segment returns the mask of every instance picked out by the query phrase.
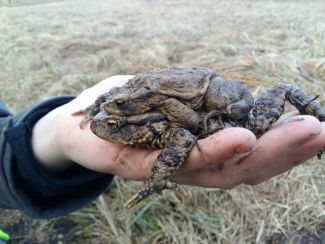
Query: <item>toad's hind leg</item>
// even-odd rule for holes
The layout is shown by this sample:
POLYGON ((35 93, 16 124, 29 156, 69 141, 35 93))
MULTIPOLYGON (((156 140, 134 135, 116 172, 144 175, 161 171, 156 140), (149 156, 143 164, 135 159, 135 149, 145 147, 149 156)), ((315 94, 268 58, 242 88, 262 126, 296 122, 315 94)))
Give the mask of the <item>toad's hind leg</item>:
POLYGON ((321 107, 319 102, 316 100, 319 96, 311 96, 307 94, 304 90, 296 86, 288 84, 280 84, 279 88, 284 90, 286 99, 287 100, 302 114, 306 114, 314 116, 320 120, 321 121, 325 121, 325 110, 321 107))
POLYGON ((317 96, 315 97, 309 96, 305 91, 298 87, 288 84, 282 84, 275 88, 271 88, 267 90, 262 96, 258 98, 253 109, 251 111, 246 118, 243 119, 243 126, 248 129, 252 131, 255 135, 260 135, 270 129, 272 125, 282 114, 284 110, 285 101, 287 100, 302 114, 306 114, 311 115, 317 117, 321 121, 325 121, 325 111, 321 107, 318 101, 316 101, 317 96))
POLYGON ((158 156, 153 165, 151 171, 151 176, 146 181, 140 191, 125 203, 124 207, 128 208, 132 207, 154 193, 161 193, 165 189, 171 189, 184 196, 188 194, 179 186, 174 182, 170 180, 171 175, 180 167, 187 157, 194 145, 196 140, 195 136, 191 134, 191 132, 185 129, 181 128, 171 128, 164 136, 164 140, 166 140, 166 146, 158 156))
POLYGON ((270 88, 265 91, 256 101, 254 107, 250 112, 243 120, 243 126, 248 129, 252 131, 257 136, 262 134, 271 128, 272 124, 279 118, 284 111, 285 101, 285 91, 282 89, 274 88, 270 88))
POLYGON ((173 181, 169 180, 163 180, 159 182, 155 186, 149 185, 144 185, 142 189, 125 203, 123 206, 128 209, 132 208, 134 206, 152 194, 155 193, 161 194, 161 192, 165 189, 173 190, 180 195, 184 197, 187 197, 187 193, 183 188, 173 181))

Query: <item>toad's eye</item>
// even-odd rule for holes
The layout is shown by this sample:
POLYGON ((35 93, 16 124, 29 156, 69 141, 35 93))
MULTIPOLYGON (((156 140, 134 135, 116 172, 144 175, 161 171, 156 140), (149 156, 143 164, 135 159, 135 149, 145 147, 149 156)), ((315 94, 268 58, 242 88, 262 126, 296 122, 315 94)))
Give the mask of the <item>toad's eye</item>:
POLYGON ((125 104, 125 100, 123 99, 118 99, 114 100, 114 103, 117 105, 124 105, 125 104))
POLYGON ((107 124, 108 128, 113 130, 117 128, 118 126, 118 122, 115 120, 110 119, 110 120, 107 121, 107 124))

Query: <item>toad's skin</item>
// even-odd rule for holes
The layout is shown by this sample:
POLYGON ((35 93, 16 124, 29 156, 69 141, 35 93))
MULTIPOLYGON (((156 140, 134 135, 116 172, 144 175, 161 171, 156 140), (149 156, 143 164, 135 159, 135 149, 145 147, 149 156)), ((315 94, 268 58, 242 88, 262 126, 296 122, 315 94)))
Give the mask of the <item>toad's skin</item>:
MULTIPOLYGON (((206 115, 210 111, 202 111, 199 114, 200 122, 196 134, 185 128, 178 127, 172 122, 160 110, 139 115, 124 116, 126 115, 107 114, 103 111, 97 114, 93 119, 91 123, 91 129, 95 134, 101 138, 112 142, 130 146, 146 147, 151 148, 163 148, 154 163, 152 168, 151 175, 146 181, 141 190, 126 203, 125 207, 130 208, 150 195, 155 192, 159 193, 165 189, 173 189, 186 196, 186 193, 176 183, 170 180, 171 175, 178 169, 185 160, 196 142, 197 138, 203 138, 212 133, 224 127, 224 118, 217 114, 212 115, 207 119, 206 115)), ((280 116, 284 111, 285 99, 298 109, 301 114, 307 114, 315 116, 321 121, 325 121, 325 112, 315 98, 309 96, 301 89, 292 85, 282 84, 280 86, 266 90, 257 100, 253 109, 239 120, 226 119, 232 124, 249 129, 258 136, 270 129, 272 125, 280 116)))
POLYGON ((88 122, 95 116, 100 112, 100 108, 101 104, 105 103, 109 98, 117 96, 120 94, 123 94, 127 92, 127 88, 123 86, 124 87, 114 87, 108 91, 108 92, 101 95, 96 99, 94 103, 89 106, 85 109, 74 112, 72 115, 84 115, 84 116, 80 123, 80 127, 81 127, 88 122))
POLYGON ((74 114, 85 114, 86 116, 81 124, 89 120, 93 117, 100 111, 104 111, 110 114, 129 115, 142 114, 154 110, 162 113, 166 115, 167 119, 180 127, 185 128, 195 133, 200 123, 200 116, 199 112, 203 110, 208 111, 206 119, 212 116, 218 115, 234 120, 238 120, 246 116, 253 106, 254 100, 249 90, 238 81, 234 80, 228 80, 217 74, 205 68, 171 68, 158 71, 149 72, 138 75, 131 79, 121 88, 115 88, 97 99, 94 104, 84 110, 79 111, 74 114))
POLYGON ((196 137, 190 131, 183 128, 171 128, 169 122, 163 114, 159 113, 149 113, 141 115, 126 116, 116 115, 109 115, 104 112, 99 112, 94 118, 91 123, 91 130, 100 138, 116 143, 131 146, 153 148, 164 148, 155 161, 151 170, 151 175, 146 181, 139 193, 132 197, 124 206, 130 208, 155 192, 160 193, 165 189, 173 189, 185 196, 187 195, 183 189, 170 179, 172 173, 176 171, 185 160, 196 142, 196 137))

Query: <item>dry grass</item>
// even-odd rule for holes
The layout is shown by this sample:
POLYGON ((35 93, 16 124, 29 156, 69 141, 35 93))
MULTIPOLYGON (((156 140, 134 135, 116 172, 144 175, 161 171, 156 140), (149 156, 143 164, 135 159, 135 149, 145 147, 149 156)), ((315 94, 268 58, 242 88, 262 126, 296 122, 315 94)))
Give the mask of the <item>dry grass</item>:
MULTIPOLYGON (((295 83, 314 93, 321 93, 324 101, 325 82, 325 5, 324 1, 215 1, 211 0, 199 1, 112 0, 106 1, 62 1, 43 4, 22 6, 18 4, 0 7, 0 96, 14 111, 19 111, 40 98, 54 95, 75 94, 108 76, 118 74, 130 74, 175 64, 186 66, 204 66, 220 71, 252 74, 275 80, 282 80, 295 83)), ((51 236, 52 240, 68 243, 78 242, 78 238, 87 238, 87 243, 260 243, 264 237, 276 232, 284 233, 289 240, 293 233, 300 228, 315 229, 317 225, 325 222, 325 167, 323 161, 311 161, 294 169, 287 179, 282 175, 255 187, 243 186, 228 191, 190 188, 191 197, 183 203, 171 194, 148 200, 134 212, 127 212, 121 208, 122 203, 137 189, 135 184, 118 179, 111 191, 86 208, 67 217, 48 221, 33 221, 34 228, 25 235, 41 243, 50 240, 43 237, 50 231, 58 230, 62 222, 68 221, 73 234, 62 236, 51 236)), ((14 224, 8 219, 11 214, 6 212, 7 219, 0 220, 0 224, 14 224)))

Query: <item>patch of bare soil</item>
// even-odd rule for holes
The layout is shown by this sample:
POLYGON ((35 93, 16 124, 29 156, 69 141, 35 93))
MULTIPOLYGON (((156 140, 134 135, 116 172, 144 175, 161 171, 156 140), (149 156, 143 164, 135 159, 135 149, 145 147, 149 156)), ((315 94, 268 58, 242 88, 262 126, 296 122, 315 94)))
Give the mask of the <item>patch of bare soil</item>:
POLYGON ((282 233, 277 233, 265 238, 264 243, 265 244, 285 244, 289 243, 296 244, 324 244, 325 242, 325 223, 322 224, 318 226, 317 226, 316 230, 312 231, 305 228, 303 228, 299 230, 292 235, 288 236, 282 233))
POLYGON ((3 210, 0 214, 0 228, 10 235, 12 244, 49 243, 77 243, 79 238, 76 234, 75 229, 77 225, 72 219, 68 217, 64 217, 51 220, 36 220, 29 217, 16 211, 11 211, 3 210))

